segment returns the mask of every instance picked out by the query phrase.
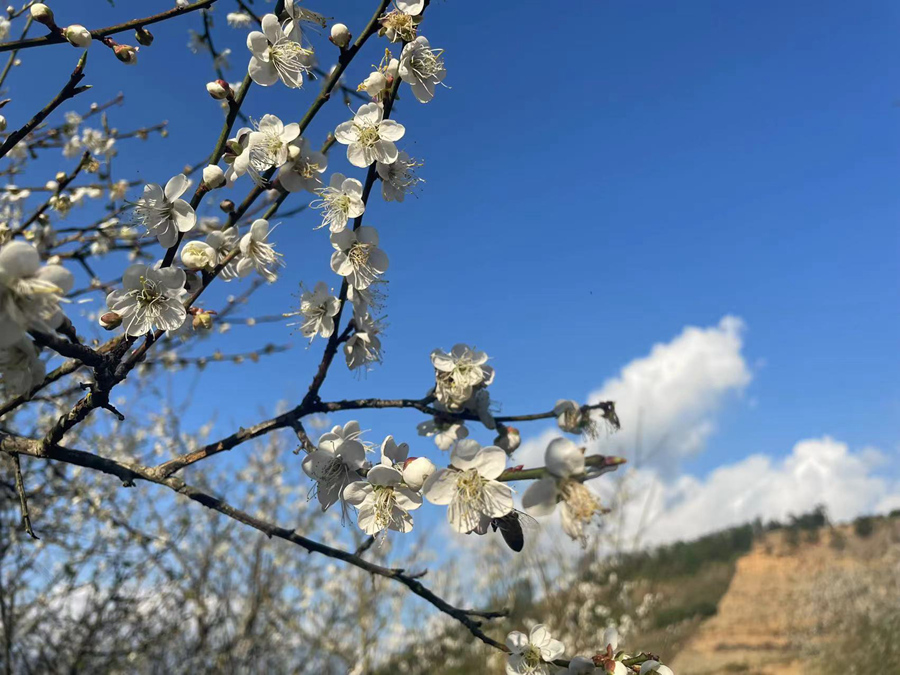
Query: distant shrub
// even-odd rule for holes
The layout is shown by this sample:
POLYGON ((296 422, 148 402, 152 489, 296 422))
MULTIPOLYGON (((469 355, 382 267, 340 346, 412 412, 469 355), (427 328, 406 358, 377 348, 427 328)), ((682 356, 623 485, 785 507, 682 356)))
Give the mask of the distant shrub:
POLYGON ((657 611, 653 622, 656 628, 664 628, 689 620, 696 618, 705 618, 713 616, 717 613, 717 603, 710 601, 704 601, 693 604, 673 607, 662 608, 657 611))
POLYGON ((854 531, 857 536, 864 538, 871 536, 873 534, 875 527, 874 518, 870 516, 864 516, 856 519, 853 523, 854 531))
POLYGON ((834 549, 840 551, 845 550, 847 542, 845 535, 839 530, 832 530, 829 545, 834 549))

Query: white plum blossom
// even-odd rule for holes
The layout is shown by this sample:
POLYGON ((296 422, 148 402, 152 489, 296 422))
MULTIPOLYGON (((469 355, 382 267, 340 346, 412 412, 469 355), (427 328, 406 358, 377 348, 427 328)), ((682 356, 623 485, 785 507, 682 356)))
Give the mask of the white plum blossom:
POLYGON ((409 512, 420 507, 423 499, 415 490, 404 484, 404 472, 394 465, 402 465, 408 454, 408 448, 406 444, 397 445, 392 436, 388 436, 382 444, 381 463, 369 469, 365 481, 356 481, 348 485, 343 491, 344 500, 358 509, 358 525, 367 535, 375 535, 388 529, 406 533, 413 529, 413 520, 409 512))
POLYGON ((380 71, 376 70, 369 74, 363 82, 357 87, 357 91, 364 91, 373 98, 379 97, 388 87, 388 81, 385 75, 380 71))
POLYGON ((379 30, 379 35, 384 35, 391 42, 410 42, 415 39, 418 25, 421 21, 421 17, 412 13, 412 9, 415 9, 421 2, 407 3, 411 9, 407 12, 399 9, 395 11, 391 11, 381 18, 381 27, 379 30))
POLYGON ((330 32, 330 40, 337 46, 342 49, 347 47, 351 39, 351 35, 347 26, 342 23, 337 23, 332 25, 330 32))
POLYGON ((390 164, 376 162, 376 170, 382 181, 382 196, 387 201, 403 202, 407 193, 411 194, 417 184, 424 181, 416 175, 415 169, 423 165, 409 156, 406 151, 399 151, 397 160, 390 164))
POLYGON ((508 636, 506 642, 510 652, 506 666, 506 675, 549 675, 551 671, 551 662, 561 657, 565 651, 565 647, 561 641, 553 639, 548 629, 542 623, 533 627, 528 635, 518 631, 511 632, 508 636))
POLYGON ((261 21, 262 31, 253 31, 247 35, 247 45, 252 54, 248 67, 248 73, 254 82, 263 86, 269 86, 280 80, 290 88, 302 88, 305 74, 310 72, 312 52, 287 36, 278 19, 274 14, 266 14, 261 21))
POLYGON ((448 451, 457 441, 468 437, 469 430, 464 424, 460 423, 442 422, 436 418, 418 424, 417 429, 420 436, 433 437, 436 446, 443 451, 448 451))
POLYGON ((324 185, 320 176, 327 168, 327 158, 323 153, 313 150, 308 140, 304 138, 297 138, 291 142, 288 149, 290 160, 279 170, 278 179, 283 188, 289 192, 295 192, 303 190, 314 193, 324 185))
POLYGON ((369 327, 365 330, 358 330, 353 333, 343 346, 347 365, 350 370, 355 370, 361 368, 366 368, 373 363, 381 362, 381 343, 376 331, 369 327))
POLYGON ((448 506, 448 521, 455 530, 466 534, 479 527, 483 518, 499 518, 513 511, 512 489, 504 483, 495 480, 506 468, 507 455, 502 449, 492 446, 482 448, 475 440, 465 439, 458 442, 451 452, 451 467, 438 470, 429 477, 424 486, 423 491, 427 499, 434 504, 448 506))
POLYGON ((137 264, 128 267, 123 275, 122 289, 114 291, 107 296, 107 307, 120 316, 126 334, 132 336, 140 336, 155 328, 174 332, 184 324, 187 314, 184 304, 186 275, 183 269, 174 267, 160 268, 160 262, 155 265, 137 264))
POLYGON ((236 268, 239 276, 244 277, 254 270, 268 282, 272 284, 277 278, 276 269, 284 264, 281 254, 276 252, 273 244, 268 243, 267 239, 271 232, 268 221, 264 219, 257 219, 252 224, 249 232, 240 239, 240 249, 241 255, 236 268))
POLYGON ((190 185, 189 179, 183 174, 178 174, 169 180, 164 189, 157 184, 149 184, 145 186, 143 195, 134 206, 134 214, 139 224, 147 228, 148 232, 156 236, 161 246, 169 249, 177 243, 179 233, 189 232, 196 225, 196 213, 189 203, 181 198, 190 185))
POLYGON ((218 257, 216 250, 206 242, 198 241, 191 241, 183 246, 180 255, 180 259, 187 269, 194 270, 211 270, 215 267, 218 257))
POLYGON ((655 660, 647 660, 641 666, 640 675, 647 675, 651 674, 660 675, 675 675, 671 668, 655 660))
POLYGON ((244 12, 231 12, 226 15, 226 20, 229 27, 236 28, 245 28, 251 25, 253 21, 252 17, 244 12))
POLYGON ((311 340, 317 335, 327 338, 334 333, 334 318, 340 309, 341 304, 339 299, 329 293, 328 286, 323 282, 318 282, 312 292, 306 290, 301 296, 300 313, 304 318, 301 328, 301 334, 311 340))
POLYGON ((9 33, 10 25, 10 21, 5 17, 0 17, 0 40, 4 40, 8 37, 9 33))
POLYGON ((64 321, 64 315, 60 307, 60 299, 73 288, 74 276, 63 267, 55 264, 42 266, 39 252, 34 246, 20 241, 11 241, 0 247, 0 347, 6 347, 19 341, 29 329, 51 334, 64 321))
POLYGON ((398 154, 395 142, 401 139, 405 133, 404 126, 390 119, 383 119, 383 108, 377 103, 369 103, 361 106, 352 120, 341 123, 335 130, 335 139, 340 143, 348 146, 347 151, 348 161, 355 166, 363 168, 370 166, 375 160, 389 165, 397 160, 398 154))
POLYGON ((436 372, 435 396, 438 401, 453 411, 459 410, 468 403, 478 388, 490 385, 494 377, 494 369, 486 364, 488 358, 487 354, 463 344, 456 344, 449 354, 439 349, 434 350, 431 354, 431 360, 436 372))
POLYGON ((359 289, 365 289, 388 269, 388 257, 378 246, 379 240, 375 227, 363 226, 356 230, 344 230, 332 233, 330 239, 335 252, 331 255, 331 269, 339 275, 347 278, 349 285, 359 289))
POLYGON ((602 511, 599 500, 578 478, 585 473, 585 461, 582 449, 566 438, 557 438, 550 442, 545 452, 545 464, 548 474, 531 485, 523 496, 523 507, 530 515, 540 517, 552 514, 557 504, 561 502, 561 520, 563 528, 568 536, 586 546, 585 526, 602 511))
POLYGON ((324 511, 342 498, 342 494, 346 486, 360 478, 359 472, 365 463, 365 445, 360 441, 361 431, 358 422, 352 421, 343 426, 337 425, 320 437, 317 449, 303 458, 302 467, 305 473, 316 482, 316 491, 317 497, 324 511))
POLYGON ((410 85, 413 94, 420 103, 428 103, 433 99, 436 86, 442 82, 446 75, 446 71, 442 57, 443 49, 431 49, 428 39, 423 36, 419 36, 411 42, 404 46, 400 56, 398 73, 402 80, 410 85))
POLYGON ((577 434, 583 433, 589 436, 593 436, 596 432, 596 426, 591 417, 589 412, 584 410, 578 403, 572 400, 559 399, 554 408, 554 412, 557 416, 557 422, 560 429, 568 433, 577 434))
MULTIPOLYGON (((238 233, 235 227, 230 227, 223 230, 212 231, 206 238, 206 243, 215 251, 216 257, 213 266, 217 265, 225 259, 233 251, 239 246, 239 240, 238 233)), ((226 282, 239 277, 238 266, 239 259, 232 259, 222 270, 218 276, 226 282)))
POLYGON ((402 12, 412 16, 416 16, 422 13, 425 5, 425 0, 395 0, 396 7, 402 12))
POLYGON ((284 27, 285 32, 295 41, 300 42, 304 37, 302 24, 307 23, 314 24, 322 28, 326 27, 327 23, 327 19, 322 15, 308 9, 301 7, 298 0, 285 0, 284 8, 286 13, 289 18, 284 27))
POLYGON ((23 337, 16 342, 0 348, 0 385, 6 395, 25 395, 34 387, 43 382, 46 372, 44 362, 39 358, 37 349, 32 341, 23 337))
POLYGON ((322 209, 322 227, 328 226, 330 232, 339 232, 344 230, 350 218, 356 218, 365 212, 365 205, 362 199, 363 187, 361 182, 353 178, 348 178, 340 173, 333 173, 328 186, 315 191, 320 198, 311 202, 310 206, 315 209, 322 209))
POLYGON ((228 187, 232 187, 237 178, 247 172, 250 158, 248 149, 250 133, 255 129, 248 127, 241 127, 236 133, 234 137, 228 139, 222 159, 229 165, 225 172, 226 184, 228 187))
MULTIPOLYGON (((256 183, 263 183, 262 173, 270 169, 284 165, 290 157, 290 143, 300 136, 299 124, 295 123, 284 125, 278 117, 267 113, 258 122, 255 129, 246 134, 246 146, 240 154, 234 160, 232 166, 234 173, 238 176, 249 172, 256 183)), ((238 144, 242 136, 239 131, 238 144)))

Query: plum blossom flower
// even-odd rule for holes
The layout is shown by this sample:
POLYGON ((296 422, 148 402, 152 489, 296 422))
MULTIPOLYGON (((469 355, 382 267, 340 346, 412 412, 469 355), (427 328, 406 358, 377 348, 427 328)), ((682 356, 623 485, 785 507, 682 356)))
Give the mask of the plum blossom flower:
POLYGON ((585 527, 601 510, 599 499, 577 478, 585 473, 585 462, 582 450, 571 441, 564 438, 557 438, 550 442, 545 452, 545 465, 549 474, 532 484, 523 495, 523 507, 531 516, 546 516, 552 514, 558 502, 562 502, 561 513, 562 526, 568 536, 586 545, 585 527))
POLYGON ((488 357, 484 352, 476 350, 464 344, 456 344, 449 354, 437 349, 430 353, 436 376, 435 395, 438 401, 453 411, 460 410, 471 399, 477 388, 490 385, 494 377, 494 369, 486 364, 488 357))
POLYGON ((378 103, 369 103, 361 106, 352 120, 341 123, 335 128, 335 139, 340 143, 348 146, 347 151, 348 160, 355 166, 363 168, 370 166, 376 160, 389 165, 397 160, 398 154, 395 142, 401 139, 405 133, 405 126, 389 119, 383 119, 383 109, 378 103))
POLYGON ((45 365, 38 356, 38 352, 33 342, 25 337, 21 337, 17 342, 0 348, 0 383, 6 395, 25 395, 34 387, 43 382, 45 375, 45 365))
POLYGON ((149 184, 145 186, 143 195, 134 206, 134 213, 138 223, 147 228, 148 232, 156 236, 160 244, 166 248, 171 248, 177 242, 178 234, 190 231, 196 225, 196 213, 189 203, 181 198, 190 185, 188 178, 183 174, 178 174, 169 180, 164 189, 157 184, 149 184))
POLYGON ((215 249, 207 243, 200 241, 190 241, 181 248, 180 259, 187 269, 194 270, 211 270, 215 267, 218 256, 215 249))
POLYGON ((394 465, 404 463, 409 452, 406 444, 397 445, 392 436, 388 436, 382 444, 382 452, 381 463, 370 468, 364 481, 356 481, 348 485, 342 492, 344 500, 358 509, 358 525, 367 535, 375 535, 388 529, 406 533, 413 529, 413 520, 409 513, 422 505, 422 497, 404 483, 404 473, 394 465))
POLYGON ((383 35, 391 42, 410 42, 415 39, 418 25, 421 21, 421 16, 414 15, 411 10, 421 3, 415 2, 407 5, 410 11, 404 11, 399 9, 388 13, 380 19, 381 27, 379 30, 379 35, 383 35))
POLYGON ((11 241, 0 247, 0 347, 7 347, 19 341, 29 329, 50 333, 60 326, 64 318, 60 305, 61 298, 73 288, 74 280, 72 274, 60 265, 41 265, 40 255, 34 246, 20 241, 11 241))
POLYGON ((412 194, 414 189, 419 183, 424 181, 416 175, 415 169, 423 165, 409 156, 407 152, 399 151, 397 160, 389 165, 377 161, 376 170, 382 181, 382 196, 387 201, 403 202, 406 194, 412 194))
POLYGON ((449 450, 457 441, 467 437, 469 432, 467 428, 464 424, 460 423, 443 422, 436 418, 418 424, 417 428, 419 435, 433 438, 436 445, 440 450, 445 451, 449 450))
POLYGON ((323 153, 313 150, 308 140, 304 138, 297 138, 291 142, 288 149, 290 161, 280 168, 278 179, 280 183, 288 192, 297 192, 303 190, 315 192, 323 186, 320 175, 327 169, 327 158, 323 153))
POLYGON ((421 14, 425 5, 425 0, 395 0, 396 7, 402 12, 409 15, 414 16, 421 14))
POLYGON ((299 0, 286 0, 284 6, 285 11, 289 19, 285 24, 284 30, 290 38, 300 43, 304 35, 303 34, 303 23, 314 24, 322 28, 326 27, 327 23, 327 18, 316 12, 304 8, 299 5, 299 0))
MULTIPOLYGON (((210 233, 206 238, 206 242, 215 252, 216 256, 213 266, 217 265, 225 259, 239 244, 239 239, 237 231, 235 227, 230 227, 223 230, 217 230, 210 233)), ((232 259, 222 270, 218 276, 226 282, 239 277, 238 266, 239 259, 232 259)))
POLYGON ((355 331, 343 346, 347 365, 350 370, 355 370, 361 368, 366 368, 373 363, 378 363, 382 361, 381 348, 381 343, 374 325, 371 324, 355 331))
POLYGON ((427 103, 433 99, 436 86, 442 82, 446 75, 446 71, 442 57, 443 49, 431 49, 428 39, 423 36, 419 37, 405 45, 401 53, 398 72, 402 80, 410 85, 413 94, 420 103, 427 103))
POLYGON ((272 284, 277 278, 276 269, 285 265, 282 255, 274 250, 274 245, 267 242, 267 238, 271 233, 268 221, 264 219, 257 219, 252 224, 249 232, 240 239, 240 247, 241 255, 236 269, 239 276, 244 277, 254 270, 268 282, 272 284))
POLYGON ((362 199, 363 186, 361 182, 352 178, 346 178, 342 173, 333 173, 328 187, 314 190, 321 198, 310 203, 310 207, 317 209, 322 209, 323 219, 321 227, 327 226, 331 232, 340 232, 344 230, 350 218, 355 218, 363 214, 365 210, 365 205, 362 199))
POLYGON ((349 285, 359 289, 365 289, 388 269, 388 257, 378 246, 379 241, 376 228, 368 226, 363 226, 354 231, 345 229, 331 234, 330 240, 335 251, 331 257, 331 269, 339 275, 347 278, 349 285))
POLYGON ((507 485, 495 480, 505 469, 507 457, 503 450, 494 446, 482 448, 475 440, 465 439, 458 442, 451 453, 451 467, 438 470, 429 477, 423 488, 424 496, 431 502, 438 505, 448 505, 448 521, 455 530, 462 533, 470 532, 479 526, 483 517, 499 518, 513 511, 512 489, 507 485))
POLYGON ((617 655, 618 643, 618 630, 612 625, 605 630, 603 638, 605 650, 591 659, 583 657, 575 657, 570 661, 569 672, 575 675, 601 675, 627 675, 632 672, 621 662, 622 654, 617 655), (592 669, 587 668, 589 663, 592 669))
POLYGON ((560 399, 556 404, 554 408, 554 412, 557 416, 557 422, 560 429, 568 433, 579 434, 583 433, 592 438, 596 433, 596 425, 591 418, 590 413, 582 408, 578 403, 572 400, 560 399))
POLYGON ((647 660, 641 666, 640 675, 656 674, 657 675, 674 675, 672 669, 655 660, 647 660))
POLYGON ((303 458, 302 467, 305 473, 316 482, 316 494, 324 512, 341 498, 345 487, 360 477, 359 471, 365 463, 365 447, 360 438, 362 433, 358 421, 351 421, 343 426, 337 425, 320 437, 317 449, 303 458))
POLYGON ((246 172, 258 183, 263 183, 262 173, 272 168, 284 165, 288 160, 290 156, 289 144, 300 136, 299 124, 295 123, 284 125, 278 117, 270 114, 265 114, 256 125, 256 129, 245 136, 247 144, 239 156, 234 159, 232 166, 234 173, 239 176, 246 172))
POLYGON ((270 86, 280 79, 289 88, 302 88, 305 74, 310 72, 312 52, 287 36, 276 15, 267 13, 261 20, 262 31, 253 31, 247 35, 247 45, 252 54, 248 67, 248 72, 252 80, 261 86, 270 86))
POLYGON ((107 296, 107 307, 120 317, 126 334, 132 336, 140 336, 155 328, 170 331, 176 330, 182 326, 187 315, 184 305, 186 275, 183 269, 175 267, 160 268, 161 262, 154 265, 136 264, 127 268, 123 276, 122 289, 114 291, 107 296))
POLYGON ((229 27, 234 28, 246 28, 252 24, 253 18, 244 12, 231 12, 226 15, 226 20, 229 27))
POLYGON ((318 282, 312 292, 306 290, 301 296, 300 313, 304 318, 301 328, 301 334, 305 337, 309 337, 311 342, 316 335, 320 335, 324 338, 330 337, 334 331, 334 318, 340 309, 341 304, 339 299, 329 293, 328 286, 323 282, 318 282))
POLYGON ((548 629, 541 623, 532 628, 528 636, 518 631, 514 631, 509 634, 506 641, 507 646, 510 650, 506 670, 507 675, 548 675, 551 671, 551 662, 562 656, 566 648, 561 641, 553 639, 548 629))

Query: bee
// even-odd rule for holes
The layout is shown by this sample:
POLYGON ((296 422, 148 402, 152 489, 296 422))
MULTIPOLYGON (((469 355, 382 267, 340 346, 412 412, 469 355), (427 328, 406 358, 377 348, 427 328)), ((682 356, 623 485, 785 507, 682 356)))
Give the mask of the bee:
POLYGON ((526 530, 530 535, 537 532, 541 528, 536 520, 524 512, 515 509, 500 518, 486 519, 484 523, 472 532, 482 535, 487 533, 489 527, 495 532, 499 531, 504 541, 509 548, 518 554, 524 549, 526 538, 526 530))

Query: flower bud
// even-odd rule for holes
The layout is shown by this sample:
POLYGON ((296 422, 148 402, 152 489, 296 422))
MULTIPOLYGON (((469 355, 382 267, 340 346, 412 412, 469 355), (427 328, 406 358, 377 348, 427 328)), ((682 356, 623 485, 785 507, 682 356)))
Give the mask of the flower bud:
POLYGON ((7 121, 5 117, 6 116, 0 115, 0 132, 2 132, 6 130, 7 126, 7 121))
POLYGON ((230 86, 226 81, 220 79, 207 83, 206 88, 212 98, 218 100, 224 100, 233 96, 233 92, 230 86))
POLYGON ((107 312, 99 317, 99 323, 105 330, 112 330, 118 327, 122 322, 122 318, 117 312, 107 312))
POLYGON ((115 56, 122 62, 128 65, 136 64, 137 60, 137 48, 127 45, 115 45, 114 50, 115 56))
POLYGON ((191 241, 184 245, 180 255, 182 263, 190 270, 198 270, 214 267, 217 258, 215 250, 207 243, 199 241, 191 241))
POLYGON ((154 37, 150 31, 142 27, 138 27, 135 31, 135 39, 140 45, 147 46, 151 45, 154 39, 154 37))
POLYGON ((517 428, 509 426, 501 427, 498 423, 498 427, 502 431, 494 440, 494 445, 504 450, 507 454, 511 454, 520 446, 521 442, 520 434, 517 428))
POLYGON ((33 19, 34 20, 49 27, 55 26, 54 16, 52 11, 46 4, 40 3, 36 3, 30 6, 30 12, 33 19))
POLYGON ((350 32, 347 26, 341 23, 337 23, 332 26, 330 34, 330 38, 331 42, 342 49, 347 47, 351 38, 350 32))
POLYGON ((381 72, 375 71, 370 74, 357 88, 358 91, 366 91, 366 93, 373 97, 377 96, 383 92, 387 87, 387 79, 381 72))
POLYGON ((84 48, 89 47, 92 41, 92 37, 89 31, 83 26, 76 24, 72 24, 65 29, 64 34, 67 41, 75 47, 84 48))
POLYGON ((229 214, 234 211, 235 205, 233 201, 229 199, 227 199, 220 202, 219 208, 225 213, 229 214))
POLYGON ((386 68, 385 69, 384 73, 390 84, 395 80, 398 75, 399 71, 399 61, 395 58, 391 58, 386 68))
POLYGON ((224 175, 224 171, 217 165, 209 165, 202 170, 203 181, 209 188, 214 189, 220 187, 225 184, 226 180, 224 175))
POLYGON ((436 467, 429 459, 422 457, 410 458, 406 460, 402 473, 404 482, 412 489, 417 491, 421 489, 427 479, 435 472, 436 467))
POLYGON ((192 325, 194 329, 203 329, 207 330, 211 329, 213 322, 212 314, 205 311, 199 311, 194 316, 192 320, 192 325))

